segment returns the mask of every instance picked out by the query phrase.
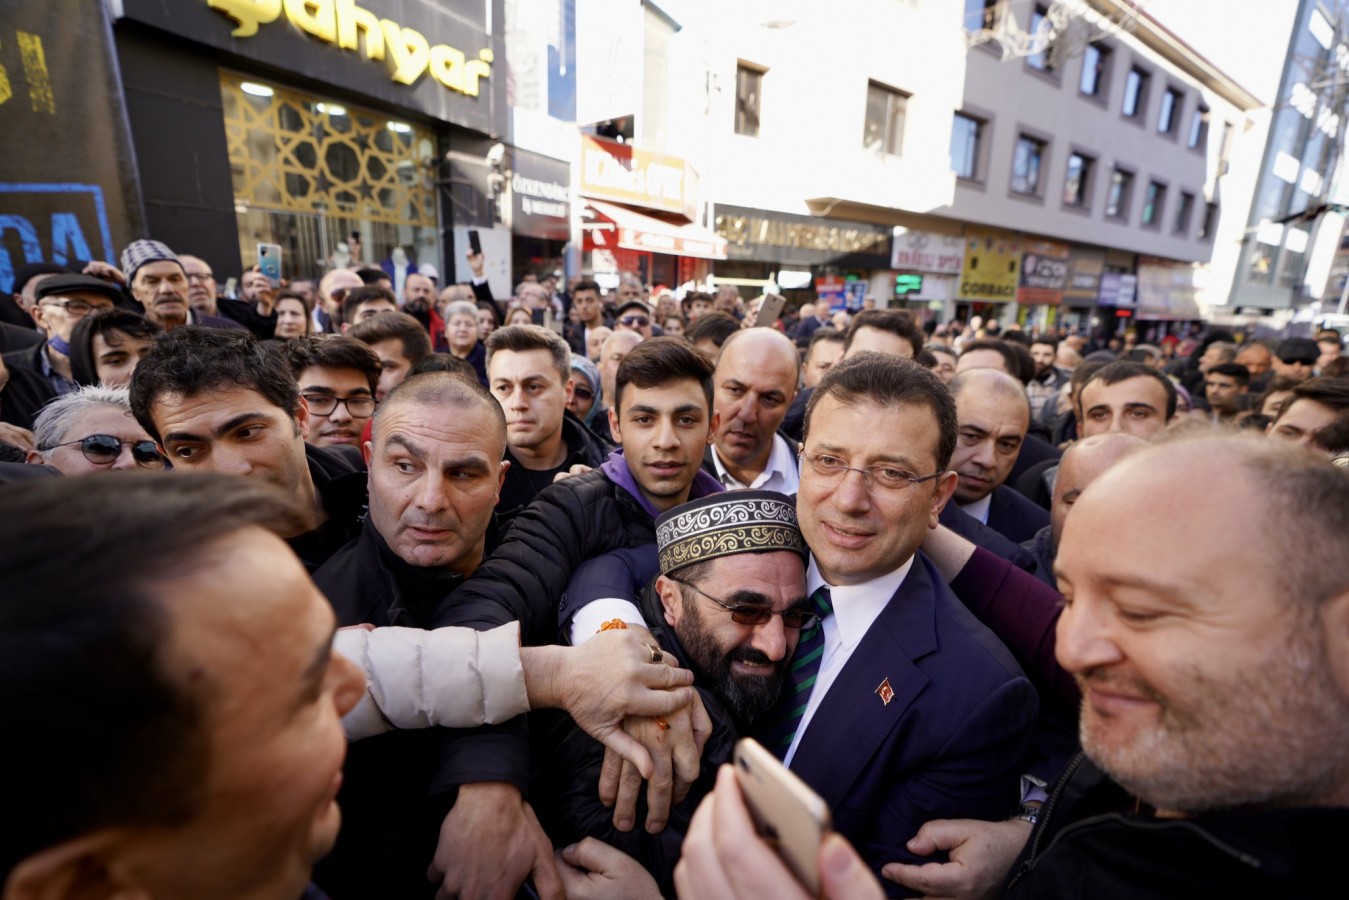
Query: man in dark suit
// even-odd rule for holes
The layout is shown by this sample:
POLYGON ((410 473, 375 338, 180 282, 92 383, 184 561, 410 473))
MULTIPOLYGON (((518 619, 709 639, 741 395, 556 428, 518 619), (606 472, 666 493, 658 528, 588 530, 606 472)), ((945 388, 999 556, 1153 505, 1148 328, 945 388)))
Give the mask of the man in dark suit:
POLYGON ((947 470, 957 441, 956 408, 943 384, 922 365, 890 355, 859 353, 831 369, 816 389, 807 418, 797 508, 800 525, 812 552, 806 587, 823 613, 820 631, 802 634, 779 715, 762 733, 763 742, 827 800, 837 829, 858 847, 876 871, 886 862, 916 860, 905 844, 927 820, 936 818, 1005 817, 1017 807, 1019 770, 1039 708, 1034 690, 1005 647, 958 602, 918 547, 956 488, 957 475, 947 470))
POLYGON ((949 386, 956 404, 960 435, 950 466, 959 476, 954 497, 962 510, 1017 543, 1031 540, 1040 529, 1049 524, 1048 512, 1004 483, 1012 470, 1026 436, 1030 418, 1030 408, 1023 386, 1015 379, 998 370, 979 368, 960 373, 949 386))

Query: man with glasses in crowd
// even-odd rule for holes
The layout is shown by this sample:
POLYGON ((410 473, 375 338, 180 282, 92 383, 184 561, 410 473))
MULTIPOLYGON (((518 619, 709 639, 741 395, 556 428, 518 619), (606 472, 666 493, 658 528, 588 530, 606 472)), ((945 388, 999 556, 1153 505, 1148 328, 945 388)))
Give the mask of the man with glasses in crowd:
POLYGON ((43 406, 54 398, 74 392, 78 386, 72 376, 70 357, 72 334, 77 323, 95 311, 110 310, 123 296, 118 287, 94 277, 72 274, 48 276, 37 286, 32 314, 37 326, 45 334, 45 342, 3 355, 3 363, 10 376, 0 395, 0 420, 28 430, 43 406))
POLYGON ((335 335, 312 335, 289 340, 282 351, 311 414, 303 438, 314 447, 348 446, 359 448, 364 429, 373 416, 376 404, 375 394, 382 371, 380 359, 367 345, 350 337, 335 335))
POLYGON ((164 470, 166 462, 154 441, 132 416, 128 391, 124 388, 88 386, 54 400, 43 408, 34 425, 35 449, 27 454, 27 463, 51 466, 67 476, 72 476, 139 469, 164 470))
POLYGON ((650 309, 641 299, 631 299, 623 302, 616 311, 614 322, 615 332, 628 331, 636 333, 643 339, 650 339, 653 334, 650 309))
POLYGON ((362 280, 350 269, 335 269, 328 272, 319 282, 319 302, 315 305, 313 315, 316 332, 329 333, 339 333, 342 329, 342 315, 343 305, 348 291, 364 286, 362 280))
POLYGON ((188 302, 193 311, 200 315, 225 318, 245 327, 262 340, 274 337, 277 320, 274 303, 275 289, 261 272, 244 272, 244 285, 251 285, 253 295, 248 301, 219 296, 217 283, 211 268, 204 259, 183 253, 179 258, 187 278, 188 286, 188 302))

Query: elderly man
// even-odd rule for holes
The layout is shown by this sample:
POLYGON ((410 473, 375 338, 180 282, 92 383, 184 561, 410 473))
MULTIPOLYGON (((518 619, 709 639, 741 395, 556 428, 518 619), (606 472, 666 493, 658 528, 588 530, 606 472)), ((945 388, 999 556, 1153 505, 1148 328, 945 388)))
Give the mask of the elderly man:
POLYGON ((176 471, 211 471, 263 479, 276 485, 312 513, 317 526, 289 536, 292 549, 312 571, 357 534, 365 503, 364 468, 356 448, 335 446, 321 448, 304 443, 310 422, 309 409, 289 368, 280 356, 245 331, 189 328, 175 330, 158 340, 136 369, 131 382, 131 406, 138 422, 158 443, 176 471))
POLYGON ((268 279, 259 272, 244 272, 244 283, 249 289, 243 301, 218 296, 218 286, 210 266, 198 257, 182 253, 178 258, 188 279, 188 300, 192 310, 201 315, 227 318, 245 327, 262 340, 274 337, 277 320, 274 304, 275 290, 268 279))
POLYGON ((143 306, 146 316, 168 331, 188 324, 224 329, 244 329, 243 325, 230 319, 199 312, 189 305, 189 284, 186 272, 178 256, 162 242, 151 240, 136 240, 123 249, 120 270, 104 264, 91 263, 86 271, 99 277, 128 285, 133 297, 143 306))
POLYGON ((566 411, 572 397, 570 352, 565 341, 552 330, 533 325, 517 325, 495 330, 487 341, 487 366, 490 392, 501 404, 507 420, 507 470, 498 505, 498 516, 503 528, 556 478, 580 466, 590 470, 603 464, 612 448, 566 411))
POLYGON ((348 292, 360 287, 364 284, 356 274, 348 269, 334 269, 325 274, 319 283, 319 302, 315 305, 313 314, 316 332, 335 333, 341 331, 343 303, 348 292))
POLYGON ((621 331, 612 333, 604 342, 596 362, 601 378, 601 397, 596 399, 601 405, 601 412, 596 417, 604 416, 597 424, 596 431, 612 443, 612 435, 608 432, 607 411, 615 406, 617 371, 625 357, 642 342, 641 335, 631 331, 621 331))
POLYGON ((770 328, 754 328, 734 333, 724 344, 714 372, 714 408, 719 420, 713 444, 708 449, 703 467, 729 489, 755 488, 795 494, 798 484, 795 447, 778 432, 793 400, 801 372, 797 354, 789 338, 770 328))
MULTIPOLYGON (((799 635, 817 625, 804 590, 804 546, 790 499, 776 492, 751 490, 716 494, 669 510, 657 520, 657 545, 605 555, 582 566, 568 591, 594 592, 588 581, 650 577, 636 602, 653 645, 691 671, 714 730, 703 750, 698 777, 687 796, 672 808, 667 826, 657 833, 614 828, 614 811, 603 804, 594 788, 600 779, 603 751, 599 743, 582 739, 570 723, 554 726, 558 738, 536 764, 531 793, 539 798, 546 830, 560 847, 589 836, 600 839, 636 858, 672 897, 671 873, 692 812, 713 781, 718 765, 730 761, 734 742, 774 709, 799 635)), ((638 896, 638 885, 630 882, 631 896, 638 896)))
POLYGON ((1108 469, 1130 454, 1147 446, 1145 439, 1123 432, 1108 432, 1075 442, 1064 455, 1058 467, 1055 480, 1049 524, 1040 529, 1032 539, 1022 543, 1036 559, 1036 574, 1053 587, 1058 588, 1053 566, 1068 514, 1084 489, 1108 469))
POLYGON ((1032 540, 1037 532, 1049 523, 1049 513, 1005 484, 1017 460, 1029 426, 1030 407, 1024 388, 1016 379, 996 369, 971 369, 955 376, 949 387, 958 407, 959 438, 950 465, 959 475, 954 498, 962 510, 1016 543, 1032 540))
POLYGON ((154 441, 132 416, 128 391, 124 388, 89 386, 58 398, 47 404, 38 416, 33 429, 36 449, 28 452, 27 463, 49 465, 68 476, 139 469, 164 470, 165 461, 154 441))
POLYGON ((97 311, 109 310, 123 297, 119 289, 90 275, 56 274, 44 278, 36 289, 32 316, 46 338, 42 343, 4 354, 2 361, 10 376, 0 395, 0 420, 22 428, 30 428, 43 405, 55 398, 73 392, 77 387, 72 375, 70 355, 73 349, 70 342, 75 326, 85 317, 97 311))

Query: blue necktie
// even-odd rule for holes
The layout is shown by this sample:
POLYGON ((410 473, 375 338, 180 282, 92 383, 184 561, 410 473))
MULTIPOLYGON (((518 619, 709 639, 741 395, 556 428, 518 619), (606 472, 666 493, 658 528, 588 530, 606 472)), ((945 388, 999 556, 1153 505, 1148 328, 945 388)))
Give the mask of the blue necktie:
POLYGON ((833 613, 828 587, 821 586, 811 597, 811 604, 818 617, 809 629, 802 632, 774 716, 762 733, 762 744, 779 758, 784 758, 799 728, 818 674, 824 648, 823 619, 833 613))

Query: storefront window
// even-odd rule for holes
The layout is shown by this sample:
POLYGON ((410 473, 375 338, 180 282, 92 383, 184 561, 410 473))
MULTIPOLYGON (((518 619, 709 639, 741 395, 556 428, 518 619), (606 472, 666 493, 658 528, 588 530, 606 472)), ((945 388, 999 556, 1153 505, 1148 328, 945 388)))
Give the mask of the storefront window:
POLYGON ((279 243, 283 248, 283 274, 288 278, 314 278, 335 265, 344 264, 341 244, 351 249, 353 231, 360 234, 360 256, 349 261, 376 265, 393 257, 400 246, 414 272, 419 264, 430 263, 442 272, 437 223, 435 172, 437 157, 435 135, 429 130, 382 114, 302 94, 236 74, 221 72, 222 99, 242 258, 248 267, 255 263, 258 242, 279 243))

